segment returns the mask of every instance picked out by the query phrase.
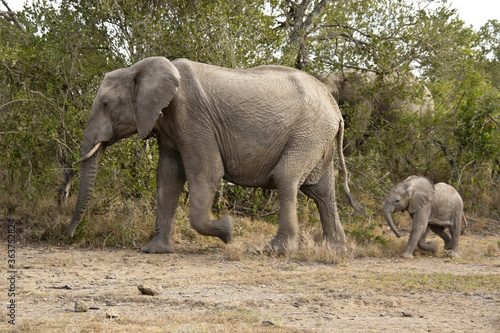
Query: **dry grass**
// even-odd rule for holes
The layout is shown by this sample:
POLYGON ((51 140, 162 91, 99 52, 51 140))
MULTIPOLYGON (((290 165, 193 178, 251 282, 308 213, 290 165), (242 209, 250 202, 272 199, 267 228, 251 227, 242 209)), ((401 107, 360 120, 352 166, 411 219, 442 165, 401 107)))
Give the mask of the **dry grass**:
POLYGON ((500 240, 498 241, 491 241, 487 244, 486 251, 486 255, 492 257, 496 257, 500 256, 500 251, 499 244, 500 240))
MULTIPOLYGON (((7 198, 3 202, 7 211, 15 206, 17 225, 17 241, 22 242, 34 242, 45 241, 51 244, 100 247, 121 247, 138 248, 143 246, 153 237, 156 204, 153 200, 145 198, 108 203, 103 210, 99 210, 100 203, 94 199, 92 213, 87 213, 77 230, 73 239, 64 236, 64 231, 71 218, 75 204, 75 197, 62 205, 57 205, 53 199, 41 199, 35 202, 21 204, 7 198)), ((389 231, 383 217, 375 215, 370 223, 360 219, 343 223, 347 234, 347 254, 338 254, 321 242, 321 227, 319 221, 315 221, 313 210, 306 219, 302 213, 299 248, 283 257, 289 260, 300 261, 311 261, 328 264, 340 263, 351 258, 373 257, 378 258, 397 257, 403 250, 408 238, 404 237, 398 239, 389 231), (361 241, 349 235, 355 231, 368 229, 368 224, 372 225, 369 230, 371 238, 361 241), (375 241, 378 236, 383 242, 375 241)), ((228 260, 237 261, 245 258, 276 257, 277 255, 268 251, 268 244, 278 229, 275 224, 243 217, 233 217, 235 236, 231 244, 224 246, 220 240, 199 235, 189 225, 189 209, 182 206, 177 209, 176 224, 172 238, 177 247, 193 251, 203 251, 214 248, 220 249, 228 260)), ((475 219, 469 217, 469 230, 461 239, 461 260, 478 260, 485 256, 495 257, 500 254, 499 245, 500 239, 484 241, 480 238, 469 239, 468 235, 476 235, 484 232, 488 235, 498 235, 499 228, 498 223, 490 219, 475 219)), ((407 214, 395 214, 394 219, 400 231, 407 236, 411 228, 411 221, 407 214)), ((434 256, 445 256, 442 240, 431 233, 430 240, 436 241, 439 250, 434 256)), ((7 224, 7 214, 0 215, 0 224, 7 224)), ((429 256, 429 254, 417 250, 417 255, 429 256)))
POLYGON ((95 315, 88 318, 84 321, 75 321, 72 315, 68 315, 67 319, 55 320, 30 320, 22 321, 13 328, 5 332, 11 333, 24 332, 22 333, 40 332, 41 326, 45 332, 151 332, 192 333, 215 332, 248 332, 249 330, 253 332, 269 332, 270 329, 274 332, 302 332, 291 328, 281 328, 277 325, 271 328, 266 328, 258 321, 256 321, 254 316, 245 309, 236 309, 232 311, 220 311, 211 315, 205 315, 179 314, 163 316, 146 316, 142 318, 127 318, 105 319, 100 315, 95 315))
MULTIPOLYGON (((379 235, 383 235, 387 241, 386 245, 371 241, 360 243, 351 237, 347 236, 347 255, 338 255, 330 248, 321 243, 321 229, 317 226, 304 226, 301 231, 300 244, 297 250, 287 254, 279 256, 285 259, 301 262, 308 261, 329 264, 338 264, 354 258, 397 258, 403 251, 408 239, 408 235, 398 238, 385 231, 385 225, 374 232, 379 235)), ((252 221, 247 218, 237 219, 239 228, 245 231, 236 236, 234 241, 225 247, 224 254, 228 260, 237 261, 248 258, 269 257, 278 257, 275 253, 268 252, 268 244, 276 231, 276 227, 265 222, 259 221, 252 221)), ((461 237, 460 249, 461 257, 454 259, 458 261, 478 261, 487 257, 494 257, 500 255, 499 245, 500 239, 482 238, 473 237, 470 233, 461 237)), ((442 257, 447 260, 447 253, 444 249, 444 243, 441 238, 431 233, 427 239, 436 243, 438 250, 434 254, 416 249, 416 257, 442 257)))

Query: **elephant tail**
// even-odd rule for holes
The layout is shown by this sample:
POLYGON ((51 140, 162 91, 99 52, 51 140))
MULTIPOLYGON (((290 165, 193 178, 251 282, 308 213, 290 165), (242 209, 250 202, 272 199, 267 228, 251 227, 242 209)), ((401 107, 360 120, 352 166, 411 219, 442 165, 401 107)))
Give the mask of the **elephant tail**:
POLYGON ((466 213, 462 212, 462 223, 463 223, 461 227, 461 235, 463 235, 465 231, 468 227, 468 222, 465 216, 465 214, 466 213))
POLYGON ((359 203, 356 199, 350 192, 348 184, 348 172, 346 167, 345 160, 343 152, 344 125, 343 119, 341 114, 340 116, 340 124, 339 129, 337 135, 337 141, 339 158, 339 162, 341 167, 343 171, 343 187, 347 197, 350 204, 354 209, 357 212, 364 216, 368 216, 360 207, 359 203))

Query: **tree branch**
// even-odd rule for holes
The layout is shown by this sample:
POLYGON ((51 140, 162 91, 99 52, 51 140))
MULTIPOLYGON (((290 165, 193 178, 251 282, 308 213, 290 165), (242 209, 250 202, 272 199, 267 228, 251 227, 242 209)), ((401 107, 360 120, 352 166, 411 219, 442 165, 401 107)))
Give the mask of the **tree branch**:
POLYGON ((304 24, 307 29, 311 27, 314 23, 314 22, 317 18, 329 4, 330 4, 331 0, 323 0, 317 4, 313 10, 308 16, 305 21, 304 24))
POLYGON ((7 11, 1 11, 0 14, 6 18, 8 20, 12 21, 23 33, 26 37, 26 30, 24 26, 17 20, 17 18, 16 14, 12 11, 8 5, 5 0, 1 0, 3 4, 7 9, 7 11))
POLYGON ((326 7, 330 4, 331 0, 321 0, 314 8, 310 14, 306 16, 306 12, 313 0, 303 0, 300 4, 290 1, 290 12, 288 16, 289 20, 293 22, 292 29, 290 36, 290 43, 298 46, 299 50, 295 67, 299 69, 302 69, 310 65, 311 62, 309 58, 309 48, 306 43, 306 37, 311 33, 314 22, 326 7))
POLYGON ((0 110, 13 103, 18 102, 25 102, 30 100, 28 99, 19 99, 15 100, 12 100, 2 105, 0 105, 0 110))
POLYGON ((500 129, 500 125, 499 121, 496 120, 493 116, 489 115, 487 116, 498 126, 496 127, 500 129))
POLYGON ((370 43, 357 39, 347 33, 343 32, 340 32, 336 33, 330 33, 325 35, 321 35, 307 36, 306 39, 313 41, 319 41, 330 40, 340 38, 347 39, 352 41, 356 44, 360 44, 364 46, 370 46, 370 43))
POLYGON ((458 167, 456 162, 460 148, 459 148, 455 157, 453 159, 449 154, 447 148, 441 141, 437 139, 433 139, 432 141, 440 147, 442 151, 452 170, 452 175, 455 177, 458 171, 458 167))

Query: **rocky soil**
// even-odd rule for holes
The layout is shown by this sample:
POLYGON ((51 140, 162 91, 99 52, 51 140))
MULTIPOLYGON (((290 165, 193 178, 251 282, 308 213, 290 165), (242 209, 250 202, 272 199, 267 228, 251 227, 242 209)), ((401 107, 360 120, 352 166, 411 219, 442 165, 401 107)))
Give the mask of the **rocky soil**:
POLYGON ((145 254, 133 249, 85 249, 36 245, 28 245, 16 250, 16 326, 9 325, 7 313, 9 281, 5 277, 8 271, 6 255, 1 258, 2 276, 0 287, 2 291, 0 331, 25 331, 92 332, 97 331, 116 332, 135 331, 156 332, 294 332, 500 332, 500 258, 496 256, 484 256, 477 260, 452 260, 439 256, 418 256, 412 260, 373 258, 348 259, 336 265, 294 261, 266 256, 249 256, 237 261, 229 261, 222 247, 204 249, 184 248, 174 254, 164 255, 145 254), (150 287, 156 291, 148 293, 140 292, 139 287, 150 287))

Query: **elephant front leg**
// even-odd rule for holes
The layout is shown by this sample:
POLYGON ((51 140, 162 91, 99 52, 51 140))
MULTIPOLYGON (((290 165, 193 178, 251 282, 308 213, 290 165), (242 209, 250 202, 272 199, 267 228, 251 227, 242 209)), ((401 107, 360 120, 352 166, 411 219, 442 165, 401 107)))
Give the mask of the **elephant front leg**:
POLYGON ((170 253, 174 252, 174 247, 171 240, 171 235, 173 231, 176 210, 178 205, 179 198, 185 181, 184 171, 181 163, 174 158, 170 158, 163 156, 160 150, 160 158, 157 171, 157 214, 155 226, 155 236, 149 243, 144 246, 143 251, 147 253, 170 253))
POLYGON ((418 247, 423 250, 425 251, 429 251, 433 253, 434 253, 438 250, 437 249, 435 242, 429 241, 431 242, 426 242, 426 238, 430 230, 430 227, 428 226, 418 242, 418 247))
POLYGON ((228 243, 232 240, 233 234, 233 223, 231 217, 225 216, 218 220, 210 220, 210 211, 217 187, 218 182, 220 182, 221 177, 216 180, 209 181, 204 177, 200 176, 192 180, 188 180, 191 198, 190 215, 191 226, 201 235, 219 237, 224 243, 228 243))
POLYGON ((413 253, 417 244, 420 240, 424 234, 426 232, 431 209, 430 210, 430 205, 424 207, 418 211, 412 214, 413 223, 412 224, 412 228, 408 242, 401 256, 401 257, 406 258, 413 258, 413 253))

